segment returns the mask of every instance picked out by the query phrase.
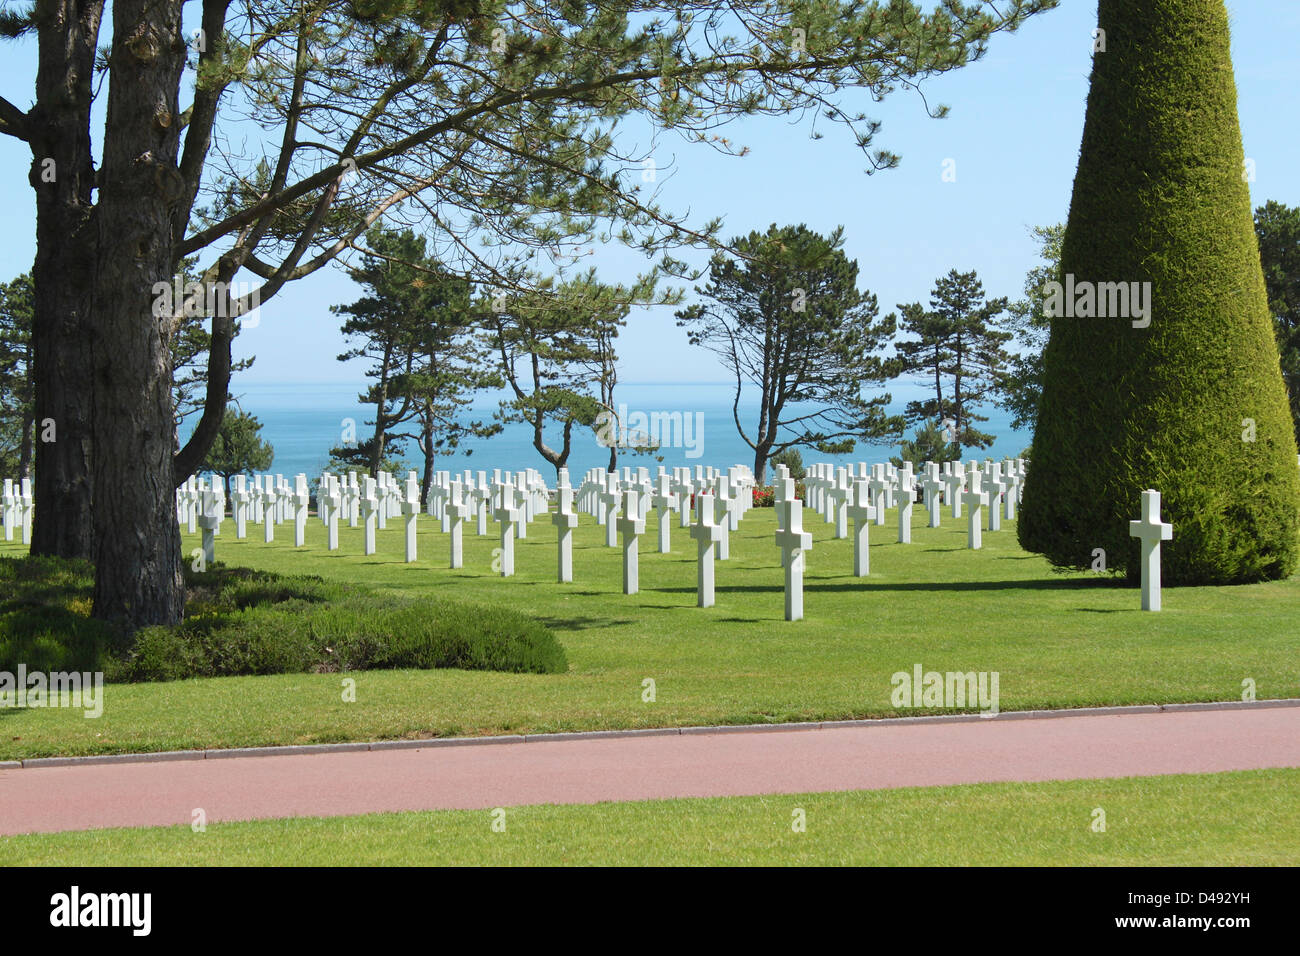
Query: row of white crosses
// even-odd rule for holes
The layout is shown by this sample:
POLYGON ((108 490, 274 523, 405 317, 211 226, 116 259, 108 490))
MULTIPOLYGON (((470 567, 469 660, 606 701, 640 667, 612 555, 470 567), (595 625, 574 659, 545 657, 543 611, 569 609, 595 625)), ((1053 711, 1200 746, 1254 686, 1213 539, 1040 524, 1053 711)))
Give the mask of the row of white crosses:
MULTIPOLYGON (((964 503, 968 503, 968 545, 973 548, 981 547, 980 525, 987 511, 988 531, 1000 530, 1002 518, 1013 519, 1023 485, 1024 459, 1009 459, 1001 464, 988 459, 983 466, 973 461, 968 468, 960 462, 925 463, 919 480, 908 461, 899 469, 890 464, 836 466, 818 463, 810 468, 805 484, 811 506, 822 513, 825 520, 835 525, 834 536, 838 539, 849 537, 848 521, 853 520, 855 543, 865 536, 866 521, 883 526, 889 509, 897 508, 899 544, 911 542, 911 518, 917 489, 921 490, 930 528, 941 527, 943 502, 950 502, 954 519, 962 517, 964 503)), ((855 566, 865 566, 865 544, 855 546, 855 566)))
MULTIPOLYGON (((728 537, 752 502, 753 475, 747 467, 736 465, 724 473, 699 465, 693 477, 689 468, 675 468, 671 477, 661 466, 652 483, 648 468, 624 469, 622 474, 591 469, 576 492, 571 486, 566 468, 560 470, 556 496, 557 510, 552 520, 557 529, 557 577, 560 582, 572 581, 572 534, 577 522, 577 511, 586 511, 605 527, 605 545, 616 548, 621 537, 623 556, 623 592, 634 595, 639 589, 639 539, 645 532, 648 510, 656 510, 659 553, 671 552, 671 513, 678 512, 680 528, 690 526, 692 497, 695 501, 696 525, 690 533, 698 539, 700 533, 708 535, 708 553, 701 552, 701 581, 712 581, 712 560, 728 558, 728 537), (697 527, 706 527, 712 530, 699 533, 697 527)), ((712 602, 712 585, 701 586, 701 601, 712 602)), ((502 561, 502 574, 512 573, 512 562, 508 573, 506 561, 502 561)))
POLYGON ((194 533, 199 525, 199 519, 203 514, 218 510, 223 516, 225 509, 224 483, 216 476, 206 479, 191 475, 176 491, 175 497, 178 523, 185 525, 190 533, 194 533))
MULTIPOLYGON (((751 499, 752 473, 736 465, 725 474, 710 468, 676 469, 670 477, 661 467, 653 483, 646 468, 612 474, 593 469, 575 494, 607 529, 606 544, 623 544, 623 593, 636 594, 639 588, 639 539, 645 532, 648 508, 657 510, 659 552, 671 551, 671 513, 675 510, 697 544, 697 601, 700 607, 713 607, 715 597, 714 561, 728 559, 727 541, 751 499)), ((900 543, 910 543, 911 510, 919 487, 933 527, 939 527, 943 501, 950 498, 955 518, 966 511, 969 548, 981 548, 984 510, 989 509, 989 530, 999 530, 1002 515, 1013 519, 1026 468, 1022 460, 1002 462, 926 464, 918 482, 910 465, 858 467, 816 465, 810 470, 809 495, 820 499, 822 514, 835 523, 835 538, 848 537, 848 521, 853 523, 855 577, 869 575, 869 527, 881 524, 892 497, 897 502, 900 543)), ((447 471, 436 474, 427 506, 449 536, 451 568, 463 567, 463 524, 477 515, 481 535, 489 506, 500 533, 499 567, 503 577, 514 574, 514 539, 525 537, 528 520, 547 511, 548 491, 536 471, 496 472, 490 485, 483 471, 453 479, 447 471)), ((322 476, 319 508, 331 550, 337 548, 337 523, 344 514, 364 524, 366 555, 375 553, 375 532, 389 512, 403 515, 406 522, 406 561, 416 561, 416 523, 420 514, 420 486, 414 471, 400 490, 391 475, 369 478, 322 476)), ((812 535, 802 528, 802 502, 795 497, 795 483, 784 466, 778 466, 774 485, 777 534, 785 580, 785 617, 791 621, 803 618, 804 554, 812 548, 812 535)), ((302 546, 308 501, 306 476, 298 475, 293 488, 269 476, 250 493, 242 475, 236 477, 232 498, 238 526, 254 505, 260 506, 270 541, 272 514, 293 515, 296 545, 302 546)), ((1131 535, 1142 538, 1142 609, 1160 609, 1159 542, 1170 539, 1173 527, 1159 522, 1159 494, 1143 492, 1143 519, 1131 523, 1131 535)), ((203 551, 209 562, 224 510, 221 484, 214 478, 210 485, 190 480, 178 495, 178 506, 203 529, 203 551)), ((572 582, 572 535, 578 519, 567 469, 561 469, 556 492, 557 580, 572 582)), ((5 501, 16 497, 8 481, 5 501)))
POLYGON ((21 529, 19 536, 22 544, 30 545, 34 502, 30 478, 24 478, 19 481, 6 477, 3 484, 3 491, 0 495, 0 517, 3 521, 5 540, 14 541, 17 530, 21 529))
MULTIPOLYGON (((612 548, 619 545, 618 517, 627 516, 625 496, 629 489, 637 494, 637 518, 644 521, 650 508, 654 509, 658 518, 658 549, 662 554, 671 551, 671 522, 666 516, 677 511, 679 528, 688 528, 691 522, 691 501, 694 496, 710 491, 717 516, 726 518, 725 527, 727 531, 735 530, 744 514, 752 505, 753 474, 746 466, 735 465, 724 473, 711 467, 697 466, 693 477, 690 468, 675 468, 670 476, 661 465, 652 481, 648 468, 624 468, 622 474, 595 469, 589 471, 575 493, 575 510, 593 515, 599 524, 606 528, 605 545, 612 548)), ((724 537, 721 556, 726 559, 727 551, 724 537)))
MULTIPOLYGON (((264 523, 264 541, 271 542, 274 538, 274 524, 279 521, 293 520, 295 546, 304 547, 310 497, 306 475, 298 474, 292 486, 281 476, 256 476, 251 486, 244 475, 233 476, 230 503, 238 540, 245 538, 249 521, 264 523)), ((178 522, 186 525, 191 532, 201 531, 203 557, 210 563, 214 558, 214 541, 226 516, 225 484, 216 476, 206 479, 191 475, 176 492, 178 522)))

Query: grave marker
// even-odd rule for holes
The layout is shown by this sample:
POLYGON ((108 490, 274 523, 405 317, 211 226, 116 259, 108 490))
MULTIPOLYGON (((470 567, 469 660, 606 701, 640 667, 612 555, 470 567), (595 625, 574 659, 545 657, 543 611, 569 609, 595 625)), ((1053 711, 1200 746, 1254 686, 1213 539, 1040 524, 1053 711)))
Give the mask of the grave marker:
POLYGON ((561 469, 557 491, 557 510, 552 516, 552 524, 557 528, 557 580, 561 583, 568 583, 572 581, 572 543, 573 531, 577 524, 577 516, 573 511, 573 490, 569 484, 567 470, 561 469))
POLYGON ((310 498, 306 474, 298 474, 295 478, 295 489, 292 501, 294 512, 294 519, 295 547, 303 547, 305 543, 305 532, 310 498))
POLYGON ((962 517, 962 493, 965 480, 963 468, 961 462, 949 463, 950 471, 943 476, 942 480, 945 486, 945 497, 951 503, 953 519, 958 519, 962 517))
MULTIPOLYGON (((405 520, 405 560, 407 564, 417 560, 417 524, 421 508, 419 480, 415 477, 415 473, 411 472, 407 479, 404 496, 401 502, 401 510, 405 520)), ((448 517, 443 501, 444 508, 443 515, 448 517)))
MULTIPOLYGON (((340 479, 332 474, 323 477, 325 484, 325 497, 327 512, 326 518, 327 540, 327 550, 332 551, 338 549, 338 529, 342 498, 340 479)), ((320 492, 318 485, 318 497, 320 492)))
POLYGON ((452 480, 449 484, 447 498, 444 503, 445 512, 448 516, 449 552, 449 561, 451 569, 459 569, 463 567, 463 526, 470 514, 472 506, 466 499, 465 487, 460 480, 452 480))
POLYGON ((710 493, 703 493, 699 496, 695 522, 692 527, 690 534, 697 542, 697 605, 702 608, 714 607, 714 552, 723 530, 714 522, 715 512, 714 496, 710 493))
POLYGON ((795 495, 795 481, 787 476, 780 480, 780 497, 785 507, 785 528, 776 531, 775 539, 782 552, 782 564, 784 569, 785 617, 786 621, 795 621, 803 619, 803 589, 804 555, 812 546, 812 535, 802 529, 802 503, 795 495))
POLYGON ((906 544, 911 542, 911 518, 915 495, 915 485, 911 462, 905 462, 903 468, 898 471, 895 482, 895 488, 898 498, 898 543, 906 544))
POLYGON ((376 550, 376 527, 380 505, 377 495, 377 481, 372 477, 368 475, 362 479, 362 491, 359 501, 359 507, 364 524, 364 555, 373 555, 376 550))
POLYGON ((514 541, 516 534, 515 527, 522 518, 522 509, 516 502, 513 484, 508 481, 494 487, 499 503, 493 516, 500 526, 500 556, 501 576, 508 577, 514 575, 514 541))
POLYGON ((970 474, 970 490, 962 494, 963 503, 969 508, 968 519, 968 549, 980 549, 982 545, 982 536, 981 509, 988 505, 989 497, 988 493, 981 490, 982 474, 973 467, 970 474))
POLYGON ((1173 524, 1160 522, 1161 495, 1159 491, 1148 489, 1141 493, 1142 519, 1130 521, 1130 536, 1141 539, 1141 554, 1140 563, 1141 608, 1145 611, 1161 611, 1161 541, 1172 540, 1173 524))
POLYGON ((680 507, 680 498, 669 489, 669 478, 665 475, 658 475, 657 480, 657 486, 652 502, 657 518, 658 552, 665 554, 671 552, 671 522, 669 518, 669 514, 680 507))
POLYGON ((870 484, 868 480, 859 477, 854 486, 853 503, 850 507, 848 514, 854 523, 854 575, 860 577, 869 575, 869 528, 876 515, 876 507, 870 503, 870 484))
POLYGON ((636 594, 639 589, 639 537, 645 532, 645 521, 640 515, 639 493, 635 490, 630 489, 624 492, 622 515, 617 521, 618 528, 623 540, 623 593, 627 595, 636 594))

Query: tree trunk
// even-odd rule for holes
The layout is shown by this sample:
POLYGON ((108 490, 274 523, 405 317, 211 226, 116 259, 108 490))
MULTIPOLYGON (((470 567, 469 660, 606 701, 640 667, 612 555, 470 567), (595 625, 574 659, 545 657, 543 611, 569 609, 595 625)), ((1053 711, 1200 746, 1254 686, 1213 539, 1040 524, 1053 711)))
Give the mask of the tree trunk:
POLYGON ((100 245, 96 261, 92 345, 94 360, 94 484, 102 490, 94 505, 96 566, 93 615, 133 629, 145 625, 179 623, 185 610, 179 534, 174 505, 173 459, 175 452, 169 340, 172 308, 159 309, 166 317, 155 316, 155 284, 171 285, 173 257, 170 209, 185 189, 176 165, 180 124, 177 97, 185 54, 181 20, 182 0, 115 0, 106 135, 97 214, 100 245))
POLYGON ((385 429, 386 425, 385 410, 387 403, 389 353, 386 349, 384 356, 380 377, 377 387, 376 410, 376 418, 372 441, 369 468, 370 477, 377 479, 378 474, 382 464, 385 448, 385 429))
POLYGON ((959 458, 964 448, 968 444, 965 432, 966 428, 961 387, 963 351, 961 339, 958 335, 955 355, 956 355, 954 386, 954 413, 956 438, 959 458))
POLYGON ((422 507, 427 507, 434 473, 435 452, 434 445, 434 432, 431 412, 421 418, 421 446, 424 457, 424 465, 421 482, 421 494, 420 499, 422 507))
POLYGON ((29 180, 36 194, 37 252, 33 268, 34 287, 31 380, 35 389, 34 424, 44 433, 43 422, 53 422, 53 441, 36 440, 32 553, 75 558, 93 557, 91 429, 92 392, 91 355, 88 331, 97 233, 91 196, 95 183, 89 128, 94 55, 103 9, 102 0, 59 0, 41 4, 36 101, 29 115, 28 133, 33 159, 29 180))

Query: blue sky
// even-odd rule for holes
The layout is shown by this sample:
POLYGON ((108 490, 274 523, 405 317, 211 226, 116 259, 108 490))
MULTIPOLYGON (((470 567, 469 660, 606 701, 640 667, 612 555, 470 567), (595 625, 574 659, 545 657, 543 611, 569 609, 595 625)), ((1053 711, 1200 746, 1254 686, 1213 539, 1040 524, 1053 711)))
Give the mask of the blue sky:
MULTIPOLYGON (((865 159, 842 129, 830 125, 819 142, 808 139, 809 128, 771 117, 746 119, 723 134, 751 148, 746 158, 726 158, 708 149, 669 141, 655 155, 661 165, 674 164, 660 196, 668 208, 692 210, 697 222, 723 215, 728 236, 775 224, 804 223, 823 233, 843 224, 848 254, 860 264, 859 286, 878 295, 883 313, 902 301, 926 300, 934 279, 952 268, 977 270, 990 295, 1018 296, 1037 251, 1028 230, 1064 219, 1067 211, 1084 117, 1096 0, 1064 0, 1059 9, 1035 18, 1020 33, 995 36, 985 59, 925 85, 926 100, 952 108, 947 119, 929 119, 917 94, 899 91, 867 111, 883 124, 875 144, 902 155, 900 168, 866 176, 865 159), (941 173, 946 159, 955 161, 956 182, 944 182, 941 173)), ((1252 200, 1300 204, 1300 182, 1293 172, 1300 149, 1294 101, 1300 75, 1295 39, 1300 35, 1300 3, 1295 0, 1237 0, 1228 4, 1233 30, 1233 52, 1245 153, 1256 162, 1252 200)), ((357 298, 358 288, 333 268, 296 283, 263 306, 260 323, 237 339, 237 350, 256 355, 256 364, 232 385, 280 382, 357 382, 362 368, 335 360, 346 345, 327 306, 357 298)), ((623 382, 714 382, 727 378, 710 353, 688 346, 669 309, 634 311, 619 346, 623 382)), ((22 143, 0 136, 0 200, 6 227, 0 235, 0 280, 29 270, 34 252, 34 204, 26 176, 31 157, 22 143)), ((0 93, 24 109, 31 103, 35 56, 33 43, 7 44, 0 72, 0 93)), ((646 265, 627 250, 613 248, 592 261, 609 281, 626 281, 646 265)), ((708 256, 701 252, 690 260, 703 265, 708 256)))

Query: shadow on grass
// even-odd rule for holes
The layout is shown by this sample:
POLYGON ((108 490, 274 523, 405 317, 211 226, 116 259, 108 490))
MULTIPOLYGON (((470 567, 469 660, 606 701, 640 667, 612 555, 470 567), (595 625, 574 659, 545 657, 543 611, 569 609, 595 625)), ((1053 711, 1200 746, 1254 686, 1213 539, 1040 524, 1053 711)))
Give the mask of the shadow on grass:
POLYGON ((536 620, 553 629, 578 631, 631 625, 637 622, 627 619, 618 619, 587 616, 576 616, 564 617, 535 615, 536 620))
MULTIPOLYGON (((1046 590, 1119 589, 1123 585, 1107 580, 1064 578, 997 581, 951 582, 907 582, 873 583, 868 578, 832 583, 821 583, 805 580, 804 592, 930 591, 956 591, 1046 590)), ((784 590, 784 584, 770 585, 717 585, 716 593, 778 593, 784 590)), ((696 593, 696 587, 671 587, 649 589, 664 593, 696 593)))

